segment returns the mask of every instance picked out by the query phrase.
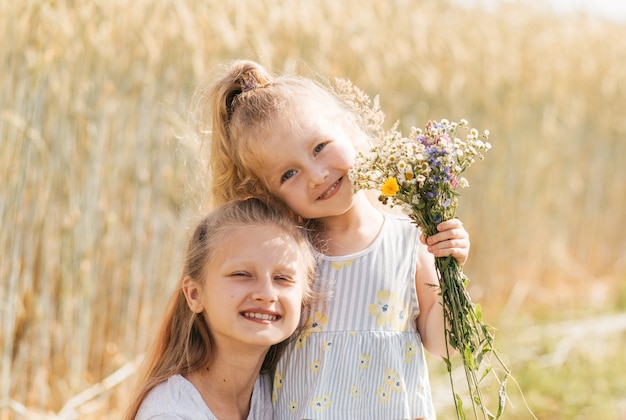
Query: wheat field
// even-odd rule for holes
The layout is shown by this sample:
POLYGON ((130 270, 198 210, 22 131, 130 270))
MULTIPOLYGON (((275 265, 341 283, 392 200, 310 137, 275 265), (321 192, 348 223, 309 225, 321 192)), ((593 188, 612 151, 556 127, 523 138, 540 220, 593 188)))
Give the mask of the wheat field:
MULTIPOLYGON (((486 320, 498 329, 496 341, 519 385, 509 385, 510 402, 503 418, 530 419, 529 408, 541 419, 626 419, 626 354, 626 241, 626 25, 582 15, 558 17, 533 6, 509 2, 493 10, 460 7, 457 3, 431 0, 252 0, 0 1, 0 198, 0 419, 119 419, 138 364, 159 320, 163 304, 176 281, 189 221, 203 211, 203 149, 186 126, 186 111, 195 87, 212 76, 217 66, 234 58, 252 58, 278 73, 347 78, 373 96, 378 94, 390 125, 398 119, 404 129, 431 119, 468 119, 474 127, 491 130, 492 152, 466 174, 472 186, 463 192, 459 214, 472 238, 472 251, 464 271, 471 277, 470 294, 484 307, 486 320)), ((451 418, 451 396, 443 363, 429 358, 434 394, 440 418, 451 418)))

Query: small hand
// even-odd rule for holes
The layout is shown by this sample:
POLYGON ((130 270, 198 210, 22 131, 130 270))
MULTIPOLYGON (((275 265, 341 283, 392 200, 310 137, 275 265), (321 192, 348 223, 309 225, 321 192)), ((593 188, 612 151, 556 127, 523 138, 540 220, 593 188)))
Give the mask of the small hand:
POLYGON ((450 219, 437 225, 438 233, 425 239, 423 234, 421 239, 428 247, 428 251, 432 253, 435 257, 453 256, 461 266, 467 261, 469 253, 470 245, 469 235, 462 223, 459 219, 450 219))

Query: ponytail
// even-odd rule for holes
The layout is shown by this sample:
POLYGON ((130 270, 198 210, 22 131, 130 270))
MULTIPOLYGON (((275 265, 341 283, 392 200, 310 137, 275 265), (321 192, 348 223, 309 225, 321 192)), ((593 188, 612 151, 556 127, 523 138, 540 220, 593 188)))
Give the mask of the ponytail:
MULTIPOLYGON (((210 150, 211 156, 209 169, 211 176, 213 205, 220 205, 233 199, 241 198, 250 195, 262 195, 259 181, 252 178, 249 170, 241 159, 241 143, 237 138, 233 138, 231 124, 233 116, 241 104, 255 94, 255 91, 262 88, 270 83, 273 77, 260 65, 251 61, 235 61, 227 73, 213 85, 212 89, 208 93, 208 103, 203 104, 211 111, 211 145, 210 150)), ((245 113, 258 119, 256 108, 245 113)))

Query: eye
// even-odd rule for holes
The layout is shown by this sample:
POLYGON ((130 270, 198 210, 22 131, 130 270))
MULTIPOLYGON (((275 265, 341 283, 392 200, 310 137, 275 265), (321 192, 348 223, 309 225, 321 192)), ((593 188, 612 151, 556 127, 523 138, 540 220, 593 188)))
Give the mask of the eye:
POLYGON ((250 274, 246 272, 234 272, 229 276, 232 277, 242 277, 246 278, 250 277, 250 274))
POLYGON ((294 176, 296 173, 296 171, 294 170, 287 170, 281 177, 281 183, 282 183, 294 176))
POLYGON ((325 147, 327 143, 319 143, 314 149, 314 156, 315 156, 321 152, 324 147, 325 147))
POLYGON ((296 283, 295 279, 290 276, 286 275, 277 275, 276 277, 275 275, 275 280, 283 282, 292 283, 296 283))

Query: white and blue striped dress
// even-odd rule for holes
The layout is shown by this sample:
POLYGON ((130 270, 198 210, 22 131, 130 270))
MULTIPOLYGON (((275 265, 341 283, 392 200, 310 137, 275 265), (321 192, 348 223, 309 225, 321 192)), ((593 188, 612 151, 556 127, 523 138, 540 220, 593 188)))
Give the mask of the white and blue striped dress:
POLYGON ((376 240, 367 248, 355 254, 344 256, 323 256, 318 271, 316 287, 329 297, 313 307, 305 329, 279 362, 274 379, 273 399, 275 419, 435 419, 427 368, 422 345, 415 321, 419 311, 415 285, 416 257, 420 231, 407 219, 386 215, 384 225, 376 240))

